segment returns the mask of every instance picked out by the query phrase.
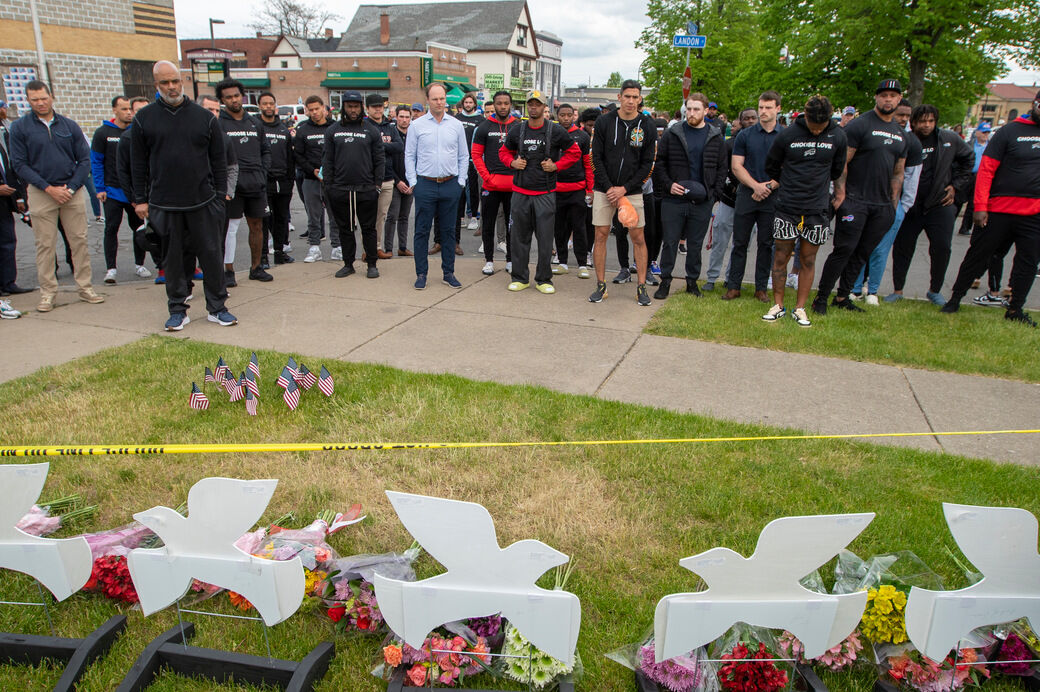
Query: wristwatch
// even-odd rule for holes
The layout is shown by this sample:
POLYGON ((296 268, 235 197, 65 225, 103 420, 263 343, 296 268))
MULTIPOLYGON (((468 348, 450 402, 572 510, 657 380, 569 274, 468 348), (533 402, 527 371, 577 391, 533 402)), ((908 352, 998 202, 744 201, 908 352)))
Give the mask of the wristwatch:
POLYGON ((772 182, 767 182, 765 186, 766 186, 767 190, 772 191, 774 188, 772 182))

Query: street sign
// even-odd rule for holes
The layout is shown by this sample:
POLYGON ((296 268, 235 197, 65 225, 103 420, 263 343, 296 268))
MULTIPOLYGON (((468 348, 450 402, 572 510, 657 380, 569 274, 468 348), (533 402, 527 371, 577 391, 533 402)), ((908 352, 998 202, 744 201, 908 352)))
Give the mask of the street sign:
POLYGON ((692 80, 692 75, 690 67, 688 65, 684 72, 682 80, 682 88, 684 104, 688 98, 691 90, 692 80))
POLYGON ((684 48, 701 49, 706 46, 706 35, 673 35, 673 47, 684 48))

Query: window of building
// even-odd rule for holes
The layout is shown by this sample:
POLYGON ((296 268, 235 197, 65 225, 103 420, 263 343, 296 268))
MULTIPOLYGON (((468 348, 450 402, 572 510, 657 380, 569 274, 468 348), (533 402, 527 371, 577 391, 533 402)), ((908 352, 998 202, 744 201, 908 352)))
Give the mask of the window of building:
POLYGON ((1009 112, 1007 120, 1009 121, 1016 119, 1019 115, 1019 113, 1018 109, 1011 109, 1009 112))
POLYGON ((522 25, 517 25, 517 45, 523 47, 527 46, 527 27, 522 25))
POLYGON ((259 97, 263 90, 257 89, 246 89, 243 95, 243 102, 249 104, 258 104, 259 97))
POLYGON ((527 73, 531 72, 532 67, 531 65, 531 61, 529 60, 524 60, 523 65, 523 71, 527 73))
POLYGON ((983 112, 995 112, 997 109, 997 105, 993 104, 985 104, 981 107, 983 112))
POLYGON ((283 70, 288 68, 288 60, 281 60, 280 62, 280 66, 283 70))
POLYGON ((130 98, 141 96, 151 98, 155 95, 154 79, 152 75, 152 62, 148 61, 122 59, 120 63, 123 83, 123 93, 130 98))
POLYGON ((511 67, 511 77, 516 78, 520 78, 520 60, 518 56, 512 56, 511 67))

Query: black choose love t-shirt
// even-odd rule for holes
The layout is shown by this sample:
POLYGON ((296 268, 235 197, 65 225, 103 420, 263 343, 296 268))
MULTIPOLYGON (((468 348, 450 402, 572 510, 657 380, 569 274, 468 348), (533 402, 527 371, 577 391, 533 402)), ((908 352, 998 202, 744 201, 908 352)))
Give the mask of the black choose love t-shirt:
POLYGON ((849 162, 846 189, 848 198, 875 205, 892 204, 891 181, 897 160, 907 158, 909 145, 903 129, 894 120, 886 123, 872 110, 847 124, 845 130, 849 148, 857 149, 855 155, 849 162))

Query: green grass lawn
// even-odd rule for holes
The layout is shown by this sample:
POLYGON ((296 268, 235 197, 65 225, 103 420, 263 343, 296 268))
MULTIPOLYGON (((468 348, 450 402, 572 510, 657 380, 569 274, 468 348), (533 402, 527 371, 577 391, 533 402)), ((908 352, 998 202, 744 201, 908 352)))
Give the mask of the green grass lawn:
MULTIPOLYGON (((579 649, 586 671, 581 691, 616 692, 634 690, 631 672, 604 658, 603 653, 640 638, 652 624, 654 605, 665 594, 697 588, 697 577, 678 566, 678 559, 721 545, 749 555, 763 526, 777 516, 876 510, 878 517, 849 548, 863 556, 903 549, 914 550, 954 588, 968 584, 946 550, 955 546, 942 518, 941 501, 1022 507, 1040 514, 1039 470, 863 443, 816 440, 674 445, 183 456, 53 458, 44 496, 78 493, 101 510, 85 529, 99 530, 127 524, 133 513, 161 503, 176 508, 194 482, 207 476, 281 479, 264 522, 294 510, 300 517, 361 501, 369 519, 329 539, 340 554, 402 550, 412 542, 383 495, 386 488, 484 503, 495 519, 501 545, 535 537, 572 556, 578 565, 569 587, 583 601, 579 649)), ((154 337, 0 385, 0 407, 4 412, 3 444, 124 443, 634 439, 775 434, 777 430, 524 387, 472 382, 458 377, 414 374, 383 367, 327 362, 338 383, 332 399, 309 392, 292 414, 272 392, 285 355, 261 352, 261 414, 254 419, 209 388, 214 404, 204 413, 187 408, 190 383, 221 356, 242 370, 250 354, 242 349, 154 337)), ((51 609, 59 636, 82 636, 117 612, 128 612, 129 626, 109 654, 92 665, 79 689, 112 690, 148 641, 177 622, 173 609, 145 618, 97 595, 78 594, 51 609)), ((378 638, 336 637, 337 655, 318 690, 383 690, 385 685, 367 674, 382 643, 378 638)), ((275 656, 298 659, 333 633, 327 619, 303 611, 270 631, 275 656)), ((258 625, 197 618, 196 645, 259 654, 264 650, 258 625)), ((57 669, 0 665, 0 689, 43 689, 57 681, 57 669)), ((0 609, 0 632, 46 633, 41 613, 5 606, 0 609)), ((5 601, 31 597, 35 591, 28 579, 5 571, 0 578, 5 601)), ((868 690, 874 674, 867 668, 854 676, 827 676, 833 690, 868 690)), ((153 690, 213 690, 212 684, 165 675, 153 690)), ((420 577, 441 569, 427 556, 419 564, 420 577)), ((203 606, 231 613, 226 598, 219 597, 203 606)), ((666 310, 688 309, 682 297, 666 310)))
MULTIPOLYGON (((908 300, 873 307, 857 302, 867 313, 852 313, 831 307, 824 317, 808 311, 813 324, 810 328, 799 327, 789 316, 777 324, 765 322, 760 318, 770 306, 753 299, 753 290, 748 286, 739 300, 721 301, 721 287, 697 299, 684 293, 681 288, 657 312, 645 329, 648 333, 781 351, 797 352, 932 370, 991 376, 1040 383, 1040 331, 1003 320, 1004 310, 962 303, 960 311, 952 315, 939 313, 938 308, 924 301, 908 300)), ((785 301, 789 310, 794 310, 794 291, 788 288, 785 301)))

